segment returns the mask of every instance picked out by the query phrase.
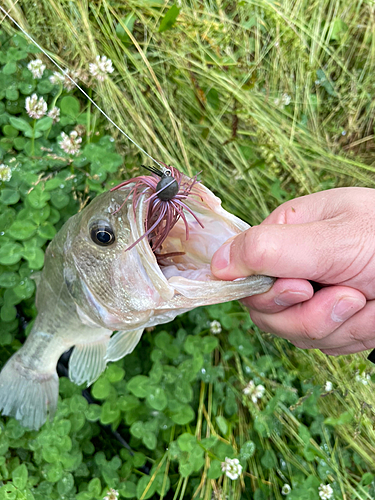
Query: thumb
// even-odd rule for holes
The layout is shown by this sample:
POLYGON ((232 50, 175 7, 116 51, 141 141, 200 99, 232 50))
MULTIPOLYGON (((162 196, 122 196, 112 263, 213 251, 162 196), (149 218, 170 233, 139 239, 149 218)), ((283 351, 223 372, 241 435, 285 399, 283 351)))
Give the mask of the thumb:
POLYGON ((339 269, 343 266, 341 260, 347 256, 347 249, 353 245, 353 240, 349 240, 348 231, 343 231, 341 225, 333 219, 329 219, 301 224, 264 224, 253 227, 226 242, 223 246, 219 248, 212 258, 211 267, 212 272, 217 278, 225 280, 232 280, 237 278, 260 274, 281 278, 299 278, 317 281, 324 283, 324 276, 329 273, 332 277, 333 267, 339 269))

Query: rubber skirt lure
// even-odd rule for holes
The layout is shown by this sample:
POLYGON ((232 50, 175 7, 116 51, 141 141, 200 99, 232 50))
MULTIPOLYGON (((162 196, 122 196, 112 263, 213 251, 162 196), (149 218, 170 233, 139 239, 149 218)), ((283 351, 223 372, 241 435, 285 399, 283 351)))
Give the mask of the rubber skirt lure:
POLYGON ((151 194, 147 200, 148 207, 145 222, 145 233, 125 250, 129 250, 139 243, 143 238, 148 237, 151 248, 157 257, 167 257, 156 252, 161 249, 163 244, 169 233, 181 217, 185 227, 186 240, 189 238, 189 225, 184 211, 188 212, 202 228, 204 227, 198 218, 184 201, 190 196, 196 196, 201 197, 193 191, 194 186, 199 182, 196 175, 193 179, 189 179, 174 167, 165 165, 160 169, 141 165, 154 175, 144 175, 133 178, 123 182, 111 189, 111 191, 128 188, 129 192, 120 208, 113 213, 117 213, 132 195, 132 204, 135 217, 138 202, 141 196, 150 190, 151 194))

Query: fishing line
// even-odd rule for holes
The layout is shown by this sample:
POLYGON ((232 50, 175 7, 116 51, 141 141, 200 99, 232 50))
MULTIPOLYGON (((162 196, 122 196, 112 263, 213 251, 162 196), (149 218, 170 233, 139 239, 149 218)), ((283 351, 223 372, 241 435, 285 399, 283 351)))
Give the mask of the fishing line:
POLYGON ((162 165, 149 154, 138 144, 117 125, 95 102, 80 86, 80 85, 73 80, 66 71, 62 69, 60 65, 33 39, 12 17, 0 4, 0 9, 20 30, 48 59, 61 71, 63 75, 69 79, 80 91, 99 111, 113 126, 129 140, 143 153, 162 168, 162 165))

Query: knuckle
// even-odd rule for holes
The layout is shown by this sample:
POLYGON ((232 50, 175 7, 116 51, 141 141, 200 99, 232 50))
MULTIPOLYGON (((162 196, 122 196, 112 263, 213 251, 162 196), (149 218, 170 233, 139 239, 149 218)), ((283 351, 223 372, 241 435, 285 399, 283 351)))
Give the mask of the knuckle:
POLYGON ((268 236, 267 226, 256 226, 247 231, 243 244, 244 245, 243 252, 245 263, 249 268, 261 273, 265 266, 269 262, 271 251, 270 240, 268 236))
POLYGON ((263 222, 263 225, 265 221, 268 224, 285 224, 289 222, 288 217, 289 213, 293 213, 292 210, 291 202, 285 202, 282 204, 273 211, 271 213, 263 222))
POLYGON ((361 341, 361 344, 363 347, 362 351, 363 350, 373 349, 375 346, 375 332, 373 332, 373 337, 370 339, 363 341, 361 341))
POLYGON ((375 325, 375 304, 372 300, 371 302, 367 303, 363 312, 362 321, 353 322, 350 326, 349 335, 349 339, 354 343, 359 342, 364 344, 364 342, 375 341, 375 328, 372 326, 375 325))
POLYGON ((301 334, 308 342, 324 339, 328 334, 324 325, 320 324, 314 324, 311 320, 311 318, 303 318, 303 316, 300 320, 300 326, 301 334))
POLYGON ((361 342, 363 341, 364 333, 363 329, 359 328, 359 329, 354 325, 350 328, 349 333, 349 337, 350 341, 355 342, 361 342))
POLYGON ((354 343, 358 343, 358 342, 364 345, 368 344, 370 342, 374 342, 375 340, 375 329, 373 328, 370 329, 357 327, 355 324, 350 330, 349 333, 349 339, 354 343))
POLYGON ((255 295, 244 300, 242 300, 243 304, 249 309, 262 313, 266 313, 268 314, 273 313, 282 309, 280 306, 276 305, 272 297, 268 297, 266 293, 259 295, 260 296, 255 295))

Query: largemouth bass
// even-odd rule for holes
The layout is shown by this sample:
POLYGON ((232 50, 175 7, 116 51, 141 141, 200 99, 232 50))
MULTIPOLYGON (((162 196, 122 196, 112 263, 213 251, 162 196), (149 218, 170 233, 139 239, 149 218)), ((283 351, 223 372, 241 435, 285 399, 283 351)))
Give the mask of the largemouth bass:
POLYGON ((173 226, 162 246, 162 255, 155 256, 147 238, 143 238, 149 193, 146 189, 135 203, 121 189, 99 195, 82 211, 69 219, 47 248, 44 267, 37 290, 36 301, 38 314, 32 329, 25 343, 7 362, 0 375, 0 410, 6 415, 15 417, 25 428, 38 429, 46 421, 48 413, 52 417, 57 407, 58 389, 57 362, 62 353, 75 346, 69 362, 69 376, 73 383, 90 385, 96 380, 109 362, 118 360, 133 351, 140 341, 144 328, 168 322, 178 315, 196 307, 238 299, 267 291, 273 285, 273 279, 265 276, 255 276, 230 282, 217 280, 210 273, 210 262, 214 253, 227 239, 250 227, 246 223, 223 209, 220 200, 202 184, 196 184, 191 195, 184 201, 190 210, 199 217, 199 221, 188 212, 173 226), (190 237, 186 240, 186 221, 190 237))

